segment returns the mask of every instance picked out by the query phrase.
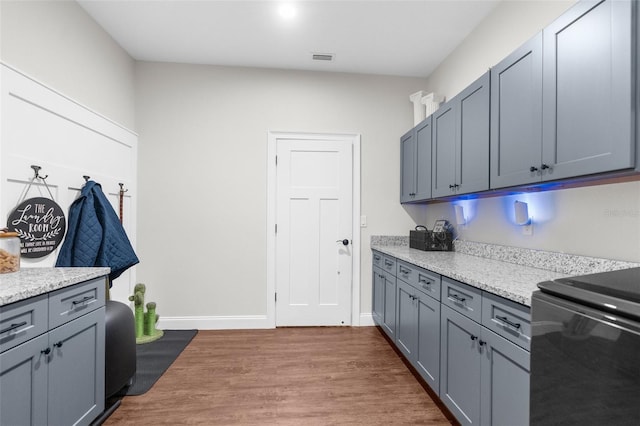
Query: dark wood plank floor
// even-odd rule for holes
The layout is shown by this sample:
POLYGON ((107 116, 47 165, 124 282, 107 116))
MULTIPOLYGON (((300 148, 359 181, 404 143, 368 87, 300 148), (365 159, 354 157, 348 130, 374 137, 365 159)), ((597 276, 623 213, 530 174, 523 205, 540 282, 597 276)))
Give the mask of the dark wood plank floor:
POLYGON ((104 425, 190 424, 213 425, 445 425, 451 424, 376 327, 330 327, 325 328, 281 328, 269 330, 245 330, 201 331, 150 391, 143 395, 125 397, 121 405, 104 425))

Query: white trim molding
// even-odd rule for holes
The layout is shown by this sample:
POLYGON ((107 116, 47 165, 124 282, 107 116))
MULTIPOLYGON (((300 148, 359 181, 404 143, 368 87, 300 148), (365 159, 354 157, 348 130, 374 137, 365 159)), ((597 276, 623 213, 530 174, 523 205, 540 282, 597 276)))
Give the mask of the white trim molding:
POLYGON ((250 315, 248 316, 199 316, 177 317, 164 317, 160 316, 157 327, 159 329, 169 329, 184 330, 188 329, 209 330, 249 329, 264 329, 273 328, 265 315, 250 315))
POLYGON ((353 148, 353 196, 352 200, 353 206, 353 233, 352 242, 353 246, 352 267, 352 293, 351 326, 361 326, 360 299, 360 292, 361 284, 360 280, 361 236, 360 230, 361 198, 360 190, 361 186, 361 155, 360 150, 361 134, 323 133, 281 132, 269 131, 268 135, 267 158, 267 216, 266 220, 267 240, 267 284, 266 301, 267 321, 272 329, 276 327, 275 308, 276 259, 275 255, 276 245, 275 235, 276 213, 276 152, 278 139, 316 140, 320 139, 331 140, 350 140, 353 148))

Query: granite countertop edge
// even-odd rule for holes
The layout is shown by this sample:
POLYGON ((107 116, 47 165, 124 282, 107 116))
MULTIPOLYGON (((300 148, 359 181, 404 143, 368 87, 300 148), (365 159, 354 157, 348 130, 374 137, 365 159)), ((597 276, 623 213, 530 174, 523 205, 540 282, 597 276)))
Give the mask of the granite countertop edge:
POLYGON ((17 272, 0 275, 0 306, 3 306, 47 293, 76 284, 92 279, 108 275, 111 269, 107 267, 71 267, 59 268, 49 267, 47 268, 23 268, 17 272))
POLYGON ((461 282, 521 304, 530 307, 532 293, 536 290, 539 282, 570 276, 558 272, 465 254, 454 252, 423 251, 400 245, 374 245, 370 248, 422 268, 461 282))

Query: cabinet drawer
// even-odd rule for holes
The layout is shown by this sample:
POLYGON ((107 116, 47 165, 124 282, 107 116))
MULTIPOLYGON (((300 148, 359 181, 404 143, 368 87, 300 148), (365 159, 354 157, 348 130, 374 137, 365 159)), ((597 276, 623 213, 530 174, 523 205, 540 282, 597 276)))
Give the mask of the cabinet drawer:
POLYGON ((434 273, 408 263, 401 260, 397 260, 397 277, 403 281, 411 285, 422 292, 440 301, 440 275, 434 273))
POLYGON ((391 274, 395 277, 396 275, 396 259, 392 257, 387 255, 383 255, 383 259, 382 263, 380 267, 385 271, 391 274))
POLYGON ((12 348, 45 332, 48 330, 48 308, 47 295, 42 295, 0 307, 0 353, 12 348))
POLYGON ((52 292, 49 297, 49 328, 51 329, 94 310, 99 308, 105 304, 105 278, 101 277, 89 281, 52 292))
POLYGON ((530 320, 531 322, 530 308, 524 306, 490 293, 484 292, 482 306, 482 325, 523 348, 530 351, 531 329, 530 320))
POLYGON ((470 318, 479 323, 481 322, 482 312, 482 292, 481 290, 451 279, 446 277, 442 277, 442 281, 441 302, 458 312, 470 318))
POLYGON ((417 282, 415 285, 420 291, 430 296, 436 300, 440 301, 441 291, 441 279, 440 275, 434 273, 420 268, 417 268, 417 282))
POLYGON ((384 255, 381 253, 374 250, 372 253, 372 262, 373 266, 376 266, 382 268, 382 267, 384 263, 384 255))

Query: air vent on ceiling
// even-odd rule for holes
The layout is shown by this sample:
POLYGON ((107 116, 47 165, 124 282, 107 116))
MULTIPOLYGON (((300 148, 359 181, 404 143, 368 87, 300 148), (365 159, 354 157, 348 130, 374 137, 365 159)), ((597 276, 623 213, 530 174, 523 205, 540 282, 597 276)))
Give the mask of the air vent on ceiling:
POLYGON ((311 58, 315 61, 333 61, 334 57, 334 55, 330 53, 313 53, 311 58))

